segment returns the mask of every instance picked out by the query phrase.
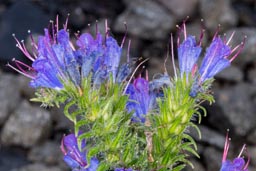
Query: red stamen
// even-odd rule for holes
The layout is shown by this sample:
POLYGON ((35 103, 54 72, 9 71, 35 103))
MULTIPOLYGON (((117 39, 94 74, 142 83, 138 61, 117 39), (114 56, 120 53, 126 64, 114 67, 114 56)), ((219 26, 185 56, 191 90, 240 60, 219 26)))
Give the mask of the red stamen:
POLYGON ((64 30, 67 30, 67 27, 70 14, 68 13, 65 24, 64 25, 64 30))
POLYGON ((212 41, 217 37, 220 30, 221 25, 219 24, 215 33, 213 37, 212 41))

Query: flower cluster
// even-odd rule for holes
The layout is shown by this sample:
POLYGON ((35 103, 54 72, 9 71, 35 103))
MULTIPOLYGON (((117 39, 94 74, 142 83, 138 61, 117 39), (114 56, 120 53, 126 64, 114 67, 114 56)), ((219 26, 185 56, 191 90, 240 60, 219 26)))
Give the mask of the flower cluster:
MULTIPOLYGON (((31 79, 30 85, 35 88, 43 87, 46 88, 50 88, 60 90, 64 88, 64 84, 72 82, 76 87, 80 87, 82 80, 92 74, 93 81, 93 85, 97 86, 112 76, 113 81, 120 83, 125 80, 130 73, 132 71, 127 63, 119 67, 122 48, 123 45, 119 46, 114 38, 108 35, 107 30, 104 38, 97 30, 95 39, 90 33, 85 33, 77 37, 76 44, 78 48, 74 47, 70 40, 69 33, 66 25, 60 31, 52 22, 52 29, 45 29, 45 36, 39 36, 37 45, 34 41, 33 37, 31 36, 33 48, 32 56, 28 51, 25 46, 23 41, 20 41, 14 36, 17 42, 17 47, 23 52, 25 56, 33 62, 31 67, 21 62, 14 59, 16 67, 9 64, 7 65, 15 70, 31 79)), ((58 25, 58 21, 56 25, 58 25)))
MULTIPOLYGON (((104 36, 96 30, 95 38, 90 33, 77 34, 76 44, 71 43, 66 21, 63 29, 59 30, 57 18, 55 26, 52 22, 52 29, 45 29, 45 34, 39 37, 37 44, 31 35, 33 52, 29 53, 23 41, 19 41, 14 35, 17 42, 17 46, 32 62, 32 67, 14 59, 14 65, 8 64, 8 66, 31 79, 30 86, 37 89, 51 89, 53 93, 60 94, 59 100, 66 103, 64 114, 74 123, 75 133, 64 136, 61 145, 61 150, 64 155, 63 159, 73 171, 86 171, 107 170, 111 169, 116 171, 151 170, 170 170, 174 169, 178 171, 185 167, 185 163, 189 163, 186 152, 197 154, 194 149, 196 145, 192 137, 186 133, 187 126, 197 127, 191 120, 194 114, 200 114, 197 109, 202 108, 198 103, 206 99, 211 102, 212 96, 205 91, 209 86, 208 80, 210 80, 218 73, 229 66, 232 61, 236 58, 244 46, 244 42, 232 49, 229 44, 234 34, 227 40, 220 37, 217 31, 206 51, 201 64, 197 64, 202 51, 202 34, 198 43, 193 35, 187 37, 185 23, 180 31, 184 31, 184 39, 181 44, 178 37, 178 51, 179 71, 176 70, 173 57, 173 63, 175 78, 171 79, 167 73, 160 74, 151 81, 141 77, 133 78, 132 68, 136 68, 127 63, 120 65, 120 59, 125 36, 120 47, 114 38, 109 35, 109 31, 106 25, 106 32, 104 36), (196 96, 200 93, 205 95, 201 97, 196 96), (73 107, 74 113, 68 110, 73 107)), ((240 155, 232 161, 226 160, 229 147, 228 137, 227 137, 224 150, 221 171, 248 171, 249 159, 246 164, 244 160, 240 155)), ((172 41, 172 57, 174 50, 172 41)))
POLYGON ((184 23, 184 40, 180 45, 178 41, 178 52, 179 66, 181 77, 185 74, 187 78, 191 73, 195 80, 190 95, 195 98, 199 90, 200 85, 202 85, 205 81, 214 77, 218 73, 224 69, 230 66, 230 63, 236 58, 243 48, 244 42, 232 49, 229 45, 234 33, 230 36, 229 40, 222 40, 218 34, 218 32, 215 34, 211 43, 207 49, 203 59, 201 65, 198 70, 198 66, 197 62, 202 50, 201 46, 202 36, 198 44, 195 37, 190 35, 186 36, 186 28, 184 23))

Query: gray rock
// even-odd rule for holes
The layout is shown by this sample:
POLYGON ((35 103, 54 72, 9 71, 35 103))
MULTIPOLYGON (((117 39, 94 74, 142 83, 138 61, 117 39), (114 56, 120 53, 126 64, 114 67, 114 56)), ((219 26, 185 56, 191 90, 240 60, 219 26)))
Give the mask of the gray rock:
POLYGON ((114 26, 114 30, 120 32, 124 32, 125 28, 124 30, 123 22, 126 22, 128 27, 128 33, 132 34, 132 35, 147 39, 163 39, 168 38, 168 34, 172 28, 174 28, 175 24, 175 20, 173 16, 169 12, 169 11, 164 9, 161 5, 151 0, 147 1, 141 0, 124 0, 128 7, 116 20, 114 26))
POLYGON ((194 14, 199 1, 200 0, 188 0, 157 0, 160 2, 166 7, 180 20, 184 19, 188 16, 190 16, 194 14))
POLYGON ((256 68, 252 68, 254 69, 250 69, 248 72, 247 77, 248 75, 248 79, 252 84, 256 85, 256 68))
MULTIPOLYGON (((254 145, 256 145, 256 129, 253 130, 248 134, 247 139, 248 142, 254 145)), ((255 150, 255 152, 256 152, 256 151, 255 150)), ((255 155, 256 155, 256 154, 255 153, 255 155)))
POLYGON ((205 171, 205 169, 202 164, 202 162, 201 164, 198 160, 194 159, 189 159, 189 161, 193 164, 194 168, 192 168, 189 166, 186 167, 184 171, 205 171))
POLYGON ((251 161, 250 164, 251 165, 256 166, 256 160, 255 162, 256 154, 256 146, 248 146, 247 148, 249 152, 250 156, 252 160, 249 161, 251 161))
POLYGON ((0 73, 0 100, 1 98, 0 105, 0 126, 7 120, 10 114, 15 108, 20 100, 20 93, 18 87, 17 89, 17 85, 16 76, 9 74, 0 73))
POLYGON ((24 147, 30 147, 36 144, 41 141, 48 136, 51 125, 51 120, 50 113, 42 108, 36 107, 31 106, 27 101, 22 101, 20 105, 9 118, 5 124, 2 131, 1 140, 3 144, 10 145, 20 145, 24 147))
POLYGON ((54 107, 50 109, 50 114, 51 112, 52 119, 54 123, 54 130, 56 131, 61 130, 65 130, 70 129, 74 127, 73 123, 69 120, 68 119, 64 114, 64 112, 63 114, 64 108, 62 104, 60 107, 61 108, 54 107))
POLYGON ((63 154, 61 152, 60 147, 60 143, 56 143, 56 142, 49 141, 37 146, 33 147, 28 154, 28 159, 34 162, 42 162, 47 164, 48 165, 55 165, 62 161, 63 154))
POLYGON ((205 126, 201 125, 198 126, 201 131, 201 136, 202 136, 200 140, 198 136, 198 135, 196 131, 197 130, 192 129, 191 134, 195 139, 197 142, 201 142, 209 144, 209 145, 217 147, 221 149, 224 147, 225 141, 225 137, 220 134, 217 132, 205 126))
POLYGON ((231 66, 225 69, 216 75, 215 78, 223 80, 232 82, 237 83, 243 81, 243 73, 240 68, 236 67, 238 66, 231 65, 231 66))
POLYGON ((208 147, 206 148, 205 149, 203 155, 205 160, 205 164, 207 169, 207 171, 216 171, 214 170, 218 171, 220 169, 222 160, 222 152, 219 151, 212 147, 208 147))
POLYGON ((213 108, 208 108, 208 119, 211 124, 218 129, 223 132, 227 129, 234 131, 236 135, 241 136, 247 136, 245 135, 254 128, 256 123, 255 106, 252 102, 253 102, 253 94, 255 94, 255 86, 246 83, 242 83, 231 87, 215 91, 216 93, 216 104, 213 105, 213 108))
POLYGON ((211 31, 215 31, 219 23, 224 30, 229 27, 234 26, 236 25, 238 21, 238 17, 233 9, 232 9, 230 0, 214 0, 216 1, 208 0, 200 0, 200 10, 202 18, 206 20, 205 21, 206 28, 210 29, 211 31))
POLYGON ((4 42, 5 43, 1 43, 0 48, 1 49, 0 56, 1 56, 0 61, 9 61, 14 57, 21 60, 25 60, 22 58, 21 53, 15 45, 16 43, 12 36, 14 32, 19 39, 24 39, 28 36, 27 31, 29 28, 34 34, 34 32, 41 33, 43 32, 43 28, 47 27, 50 17, 45 14, 42 9, 38 8, 38 6, 33 5, 30 1, 22 0, 21 1, 17 1, 9 8, 3 12, 0 28, 1 32, 0 33, 0 42, 4 42))
POLYGON ((243 41, 245 36, 247 36, 245 43, 245 45, 243 49, 239 55, 234 61, 233 63, 240 67, 240 68, 244 69, 245 65, 256 60, 256 35, 256 30, 255 28, 243 27, 244 28, 229 29, 231 30, 227 31, 227 37, 229 37, 235 30, 235 34, 230 44, 234 47, 238 45, 243 41))
POLYGON ((3 171, 10 171, 10 170, 15 168, 19 168, 30 163, 29 162, 27 159, 26 151, 13 147, 11 147, 1 146, 0 151, 0 170, 3 171))
POLYGON ((60 168, 55 166, 48 166, 41 163, 36 163, 34 164, 30 164, 22 167, 18 169, 14 169, 10 171, 62 171, 64 170, 60 168))

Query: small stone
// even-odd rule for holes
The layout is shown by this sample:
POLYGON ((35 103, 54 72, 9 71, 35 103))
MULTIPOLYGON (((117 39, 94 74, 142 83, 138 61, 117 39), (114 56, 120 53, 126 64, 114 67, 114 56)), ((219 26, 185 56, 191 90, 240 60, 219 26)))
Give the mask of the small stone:
POLYGON ((181 20, 187 18, 185 17, 190 16, 194 14, 196 10, 196 8, 198 4, 199 0, 166 0, 157 0, 161 3, 166 7, 174 14, 177 19, 181 20))
POLYGON ((11 112, 16 108, 18 103, 20 100, 20 95, 19 88, 17 88, 16 76, 11 74, 2 73, 0 77, 0 100, 1 98, 0 107, 0 126, 3 125, 10 115, 11 112))
POLYGON ((194 168, 191 168, 191 166, 187 166, 184 171, 205 171, 205 169, 201 162, 197 161, 199 160, 193 159, 189 159, 189 161, 193 164, 194 168))
POLYGON ((164 39, 168 38, 168 33, 169 33, 171 29, 175 27, 175 19, 171 13, 167 10, 165 10, 162 6, 157 3, 153 1, 137 0, 124 0, 128 7, 116 20, 114 26, 114 30, 120 32, 124 32, 125 30, 123 23, 124 22, 126 22, 128 27, 128 33, 138 37, 151 40, 154 39, 164 39))
POLYGON ((195 139, 197 142, 201 142, 209 144, 209 145, 217 147, 221 149, 224 147, 225 141, 225 137, 220 134, 217 132, 205 126, 201 125, 198 126, 201 132, 201 140, 198 136, 198 134, 195 129, 192 128, 191 133, 191 134, 195 139))
POLYGON ((210 171, 219 170, 221 166, 222 158, 222 152, 219 151, 212 147, 209 147, 205 148, 203 155, 205 160, 205 164, 207 169, 207 171, 210 171))
POLYGON ((22 167, 18 169, 14 169, 10 171, 62 171, 64 170, 60 168, 55 166, 48 166, 41 163, 36 163, 34 164, 30 164, 22 167))
POLYGON ((205 23, 206 27, 212 31, 215 31, 217 28, 218 24, 220 24, 222 29, 225 30, 225 29, 236 25, 238 21, 238 17, 233 9, 232 9, 230 0, 214 0, 216 1, 208 0, 200 0, 200 11, 203 19, 205 19, 205 23))
POLYGON ((31 106, 27 101, 22 101, 20 105, 13 113, 6 122, 3 128, 1 138, 3 144, 8 145, 19 145, 25 147, 30 147, 34 145, 43 140, 48 136, 51 125, 51 120, 50 113, 42 108, 36 107, 31 106))
POLYGON ((256 68, 252 68, 254 69, 250 69, 248 72, 247 77, 248 75, 248 79, 252 84, 256 85, 256 68))
POLYGON ((30 151, 28 155, 28 159, 34 162, 42 162, 47 164, 48 165, 55 165, 62 161, 63 154, 61 152, 60 148, 60 144, 59 144, 55 142, 49 141, 37 146, 33 147, 30 151))
POLYGON ((0 42, 5 42, 0 44, 0 50, 1 48, 0 55, 1 56, 0 61, 4 62, 9 61, 14 57, 17 59, 21 60, 25 60, 26 59, 22 57, 20 50, 15 46, 16 43, 12 35, 14 32, 18 39, 25 39, 28 35, 27 30, 29 29, 34 33, 43 33, 43 28, 47 27, 50 17, 40 8, 33 3, 29 1, 23 0, 19 0, 21 1, 15 1, 9 8, 5 10, 1 16, 0 35, 0 42))
POLYGON ((219 79, 226 81, 228 81, 236 83, 243 81, 243 73, 240 68, 237 67, 233 65, 231 65, 231 66, 225 69, 216 75, 216 78, 219 79))
POLYGON ((236 135, 243 137, 248 133, 255 127, 256 121, 255 111, 256 112, 255 106, 252 102, 254 101, 253 94, 255 94, 256 90, 255 86, 245 83, 241 83, 231 87, 215 91, 216 104, 212 105, 214 107, 208 107, 208 120, 212 126, 218 128, 218 130, 223 132, 227 129, 234 131, 236 135), (220 122, 222 124, 216 124, 220 122))

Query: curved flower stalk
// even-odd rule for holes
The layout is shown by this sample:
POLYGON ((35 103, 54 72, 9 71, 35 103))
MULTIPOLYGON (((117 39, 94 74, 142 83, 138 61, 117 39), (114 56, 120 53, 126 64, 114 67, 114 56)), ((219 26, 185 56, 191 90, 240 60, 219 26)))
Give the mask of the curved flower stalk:
POLYGON ((242 154, 246 147, 245 144, 243 147, 239 155, 233 161, 227 160, 227 157, 230 144, 230 140, 227 133, 224 149, 222 161, 222 165, 220 171, 249 171, 248 168, 248 164, 249 166, 250 158, 245 164, 245 161, 243 157, 241 157, 242 154))

